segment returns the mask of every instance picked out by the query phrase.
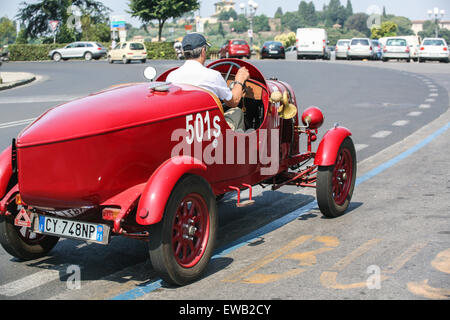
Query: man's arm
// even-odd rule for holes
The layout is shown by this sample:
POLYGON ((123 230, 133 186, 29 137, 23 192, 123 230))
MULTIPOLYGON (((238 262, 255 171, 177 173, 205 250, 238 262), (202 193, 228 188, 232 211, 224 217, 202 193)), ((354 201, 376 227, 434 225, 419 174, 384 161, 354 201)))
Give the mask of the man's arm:
MULTIPOLYGON (((232 108, 238 107, 239 103, 241 100, 244 94, 243 89, 244 89, 240 84, 236 83, 232 90, 232 96, 231 100, 225 100, 225 101, 227 105, 228 106, 232 108)), ((249 72, 245 67, 241 67, 238 71, 235 77, 235 81, 236 81, 243 84, 250 78, 249 72)))

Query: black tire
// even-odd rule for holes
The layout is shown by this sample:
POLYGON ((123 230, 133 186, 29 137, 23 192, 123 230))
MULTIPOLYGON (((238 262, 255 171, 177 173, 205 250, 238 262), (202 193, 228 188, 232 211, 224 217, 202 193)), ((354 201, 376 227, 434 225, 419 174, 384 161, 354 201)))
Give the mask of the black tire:
POLYGON ((125 58, 127 57, 123 57, 122 60, 123 64, 127 64, 131 61, 125 58))
POLYGON ((331 166, 319 166, 317 176, 316 195, 319 208, 323 215, 329 218, 334 218, 342 215, 347 209, 350 203, 355 184, 356 176, 356 152, 352 139, 347 136, 342 143, 339 149, 335 164, 331 166), (344 180, 342 187, 343 190, 337 195, 334 191, 337 185, 333 184, 333 180, 344 180), (341 169, 345 170, 342 172, 337 172, 341 169), (347 177, 351 172, 351 178, 347 177), (343 160, 341 163, 341 157, 343 160))
POLYGON ((25 236, 29 230, 29 228, 14 226, 14 215, 9 216, 0 216, 0 243, 6 252, 19 259, 25 261, 40 258, 45 256, 52 250, 60 238, 58 237, 36 234, 32 233, 28 234, 28 238, 25 236))
POLYGON ((92 53, 88 51, 89 52, 85 52, 84 56, 83 56, 86 61, 91 61, 93 59, 93 55, 92 53))
POLYGON ((409 63, 411 62, 411 59, 406 59, 406 62, 409 63))
POLYGON ((60 53, 57 52, 53 54, 52 57, 53 61, 58 62, 62 59, 62 57, 60 53))
POLYGON ((147 60, 146 59, 142 59, 141 62, 141 63, 145 64, 147 60))
POLYGON ((112 64, 114 62, 110 56, 109 55, 107 59, 109 64, 112 64))
POLYGON ((218 225, 218 217, 215 197, 208 183, 201 177, 194 175, 184 175, 174 188, 168 200, 162 221, 155 225, 151 226, 150 233, 149 247, 150 259, 155 270, 164 281, 176 285, 185 285, 199 279, 205 272, 214 250, 218 225), (182 204, 188 205, 191 200, 191 208, 195 202, 195 207, 196 221, 188 222, 190 226, 182 222, 186 215, 177 215, 182 204), (183 246, 192 246, 191 248, 179 248, 183 246), (184 239, 185 236, 193 239, 184 239), (191 256, 193 261, 188 261, 191 256), (203 214, 204 218, 200 219, 203 214))

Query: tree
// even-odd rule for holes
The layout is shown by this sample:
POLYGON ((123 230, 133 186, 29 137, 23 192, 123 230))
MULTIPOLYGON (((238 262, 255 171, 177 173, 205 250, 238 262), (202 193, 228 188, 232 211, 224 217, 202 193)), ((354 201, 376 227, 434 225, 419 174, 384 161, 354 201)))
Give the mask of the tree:
POLYGON ((235 20, 239 17, 234 9, 229 9, 231 10, 226 10, 221 12, 218 17, 218 20, 223 21, 229 21, 231 17, 234 21, 235 20))
POLYGON ((398 27, 395 23, 390 21, 387 21, 382 23, 380 27, 373 27, 371 31, 371 38, 374 39, 378 39, 384 37, 396 36, 397 34, 398 27))
POLYGON ((70 7, 75 5, 84 15, 88 15, 93 23, 104 23, 108 20, 108 16, 111 11, 108 7, 104 6, 100 1, 94 0, 38 0, 40 1, 29 4, 23 1, 20 5, 19 12, 16 17, 21 21, 24 26, 24 37, 29 38, 36 38, 50 34, 49 33, 49 20, 58 20, 60 25, 59 32, 67 33, 68 28, 67 24, 72 14, 70 7))
POLYGON ((14 43, 16 38, 16 22, 12 21, 5 16, 5 17, 0 18, 0 44, 2 45, 14 43))
POLYGON ((240 33, 246 32, 248 30, 249 26, 249 22, 245 16, 246 15, 240 14, 238 17, 238 19, 232 23, 230 24, 231 28, 233 28, 235 32, 240 33))
POLYGON ((158 40, 161 41, 162 30, 166 21, 171 18, 177 18, 188 12, 196 10, 199 8, 200 4, 198 0, 185 0, 181 1, 177 0, 130 0, 129 5, 130 10, 129 12, 132 16, 140 19, 144 24, 148 24, 152 20, 158 20, 158 40))
POLYGON ((346 9, 346 14, 347 18, 353 15, 353 7, 351 1, 352 0, 347 0, 346 9))
POLYGON ((396 24, 398 28, 398 30, 397 35, 402 36, 414 35, 414 33, 411 28, 412 28, 412 22, 408 18, 400 16, 389 16, 389 18, 387 19, 383 18, 382 21, 390 21, 396 24))
POLYGON ((368 14, 362 13, 357 13, 349 17, 345 23, 345 27, 350 30, 355 30, 366 35, 367 37, 370 36, 371 32, 367 26, 367 22, 369 18, 368 14))
POLYGON ((330 2, 328 6, 324 6, 325 22, 326 26, 330 27, 334 25, 335 24, 339 24, 343 26, 347 18, 347 11, 345 7, 341 5, 340 0, 330 0, 330 2))
POLYGON ((223 37, 225 37, 225 34, 223 26, 221 22, 218 24, 218 28, 217 33, 223 37))
POLYGON ((315 7, 312 1, 308 3, 305 1, 301 1, 299 5, 298 11, 298 15, 300 23, 305 26, 311 27, 317 25, 318 21, 315 9, 315 7))
POLYGON ((274 15, 274 18, 281 18, 283 16, 283 12, 281 7, 278 7, 277 10, 274 15))

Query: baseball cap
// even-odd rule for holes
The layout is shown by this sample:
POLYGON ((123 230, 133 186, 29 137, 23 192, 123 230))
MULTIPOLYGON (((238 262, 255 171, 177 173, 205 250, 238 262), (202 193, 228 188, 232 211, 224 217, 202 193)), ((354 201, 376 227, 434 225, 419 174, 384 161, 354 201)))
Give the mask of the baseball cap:
POLYGON ((183 50, 192 50, 203 46, 206 45, 209 47, 211 46, 206 40, 204 36, 198 33, 191 33, 189 34, 188 34, 183 38, 182 43, 183 50))

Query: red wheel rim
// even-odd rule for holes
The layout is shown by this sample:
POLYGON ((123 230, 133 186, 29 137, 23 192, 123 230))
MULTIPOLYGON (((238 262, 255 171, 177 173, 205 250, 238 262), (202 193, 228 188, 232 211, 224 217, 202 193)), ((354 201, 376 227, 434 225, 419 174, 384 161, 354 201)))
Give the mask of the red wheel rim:
POLYGON ((336 164, 333 173, 332 184, 333 196, 334 200, 337 205, 343 205, 345 202, 349 194, 353 178, 353 160, 351 154, 349 150, 343 147, 340 151, 337 157, 336 164))
POLYGON ((178 207, 174 218, 172 232, 172 245, 174 256, 178 264, 183 267, 188 268, 195 266, 200 260, 205 252, 209 237, 209 226, 210 222, 208 208, 207 204, 201 196, 193 193, 188 195, 183 199, 178 207))

